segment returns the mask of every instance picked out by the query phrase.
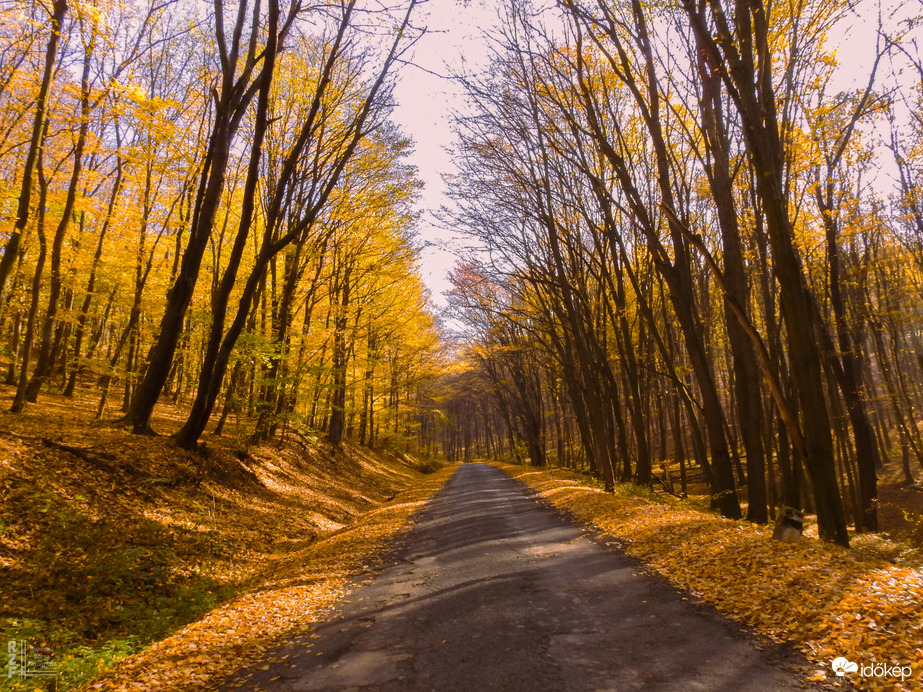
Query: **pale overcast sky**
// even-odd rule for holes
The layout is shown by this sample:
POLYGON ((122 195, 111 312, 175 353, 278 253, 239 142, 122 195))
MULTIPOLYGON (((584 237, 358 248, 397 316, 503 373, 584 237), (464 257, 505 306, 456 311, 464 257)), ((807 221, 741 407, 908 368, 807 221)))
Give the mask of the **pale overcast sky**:
POLYGON ((462 99, 460 87, 447 78, 450 72, 459 70, 476 71, 486 66, 486 43, 482 36, 482 30, 496 23, 496 0, 429 0, 419 8, 414 25, 427 27, 427 32, 414 47, 411 65, 404 66, 395 93, 398 104, 394 118, 415 142, 415 152, 411 159, 425 185, 420 205, 422 216, 419 226, 420 239, 428 244, 423 253, 423 278, 437 306, 446 304, 441 294, 451 287, 445 277, 455 264, 456 256, 448 249, 455 244, 450 234, 439 228, 433 215, 445 202, 445 188, 441 175, 452 170, 451 158, 445 148, 452 144, 451 118, 462 99))

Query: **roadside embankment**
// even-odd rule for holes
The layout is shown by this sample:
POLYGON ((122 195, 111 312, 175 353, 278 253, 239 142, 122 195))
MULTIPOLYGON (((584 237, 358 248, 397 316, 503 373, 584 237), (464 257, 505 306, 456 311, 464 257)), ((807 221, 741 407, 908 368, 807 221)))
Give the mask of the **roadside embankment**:
MULTIPOLYGON (((0 640, 40 654, 55 676, 0 676, 0 690, 72 689, 82 684, 91 689, 201 689, 226 671, 259 656, 269 641, 305 624, 341 593, 347 577, 374 563, 377 554, 408 526, 412 514, 444 483, 449 469, 426 475, 424 465, 348 446, 336 451, 309 435, 290 432, 284 440, 253 448, 240 438, 209 436, 207 448, 196 454, 181 450, 167 437, 132 436, 117 426, 92 420, 93 407, 51 396, 43 405, 16 416, 0 411, 0 640)), ((169 430, 174 421, 161 417, 157 428, 169 430)))

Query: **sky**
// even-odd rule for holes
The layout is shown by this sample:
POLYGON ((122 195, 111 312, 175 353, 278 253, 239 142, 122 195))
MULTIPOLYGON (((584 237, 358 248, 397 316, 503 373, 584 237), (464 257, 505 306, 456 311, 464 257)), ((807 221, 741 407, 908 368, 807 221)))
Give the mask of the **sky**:
POLYGON ((461 88, 447 77, 460 69, 475 72, 486 67, 487 44, 481 32, 496 22, 495 2, 488 0, 430 0, 421 6, 413 23, 418 26, 426 26, 426 32, 415 46, 409 64, 402 68, 395 95, 398 104, 394 118, 416 143, 410 162, 418 168, 418 175, 425 185, 418 207, 420 213, 419 236, 425 246, 422 252, 422 275, 436 305, 445 306, 445 298, 440 294, 452 287, 445 276, 455 264, 460 243, 433 215, 447 202, 442 175, 454 170, 448 148, 452 145, 451 117, 463 101, 461 88))
MULTIPOLYGON (((421 254, 423 279, 430 291, 435 305, 440 308, 446 304, 443 293, 452 287, 445 276, 453 267, 463 243, 462 239, 443 226, 434 215, 448 201, 442 175, 454 171, 448 148, 452 145, 451 117, 463 104, 462 90, 447 77, 453 72, 477 73, 487 67, 488 42, 482 34, 497 25, 497 9, 502 0, 428 0, 418 8, 413 24, 426 27, 426 32, 416 44, 408 63, 402 67, 395 93, 397 104, 394 119, 415 142, 415 151, 410 158, 425 186, 417 210, 420 214, 418 233, 424 248, 421 254)), ((867 16, 862 20, 843 23, 830 37, 836 44, 843 89, 864 88, 874 56, 878 3, 871 0, 863 0, 856 7, 867 16)), ((883 15, 894 23, 899 15, 916 7, 912 0, 882 0, 883 15), (901 4, 905 12, 894 11, 901 4)))

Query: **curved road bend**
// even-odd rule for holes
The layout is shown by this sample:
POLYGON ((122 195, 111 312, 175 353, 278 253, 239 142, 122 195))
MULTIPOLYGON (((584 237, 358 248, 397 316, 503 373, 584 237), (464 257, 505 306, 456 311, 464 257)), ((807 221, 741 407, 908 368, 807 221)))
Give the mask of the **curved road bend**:
POLYGON ((539 692, 617 690, 764 692, 803 689, 791 657, 767 654, 753 647, 739 629, 708 608, 688 602, 662 579, 643 573, 638 561, 584 536, 583 529, 533 500, 523 487, 502 471, 483 463, 462 465, 439 494, 424 509, 401 550, 373 580, 359 586, 336 607, 337 614, 313 633, 311 649, 294 641, 275 651, 289 656, 266 671, 256 670, 242 686, 238 677, 229 681, 228 690, 253 689, 287 691, 389 690, 539 692))

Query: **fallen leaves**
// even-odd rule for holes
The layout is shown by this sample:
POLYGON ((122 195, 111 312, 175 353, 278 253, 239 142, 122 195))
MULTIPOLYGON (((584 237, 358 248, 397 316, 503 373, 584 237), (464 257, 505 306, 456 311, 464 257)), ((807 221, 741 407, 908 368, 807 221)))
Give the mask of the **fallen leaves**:
POLYGON ((627 552, 643 560, 677 587, 687 589, 733 618, 755 628, 772 640, 792 642, 821 667, 808 680, 827 680, 832 660, 843 655, 861 666, 875 663, 912 667, 913 675, 906 681, 851 675, 850 680, 858 689, 923 690, 923 574, 919 565, 903 566, 810 539, 797 543, 782 543, 770 540, 771 528, 723 519, 682 504, 658 504, 638 497, 610 494, 581 484, 577 475, 561 470, 538 471, 524 467, 501 465, 504 469, 527 484, 544 499, 616 539, 627 552))
MULTIPOLYGON (((118 426, 94 421, 95 396, 80 392, 73 401, 49 393, 38 406, 16 416, 0 409, 0 562, 3 608, 0 638, 45 642, 53 649, 59 690, 71 689, 93 677, 91 689, 204 689, 220 671, 213 636, 226 638, 228 645, 219 651, 233 666, 260 652, 277 633, 310 621, 312 612, 336 596, 348 576, 372 563, 373 545, 384 544, 423 500, 407 488, 429 487, 439 476, 424 476, 403 460, 387 458, 347 445, 337 452, 294 431, 264 447, 247 447, 248 426, 225 426, 226 436, 206 435, 207 451, 184 453, 167 437, 134 436, 118 426), (137 660, 147 661, 148 673, 127 673, 137 660), (365 557, 348 557, 354 549, 365 557)), ((183 423, 181 407, 159 406, 154 428, 166 434, 183 423)), ((30 691, 29 685, 2 678, 0 688, 30 691)))
POLYGON ((212 688, 236 670, 264 659, 272 646, 289 635, 306 633, 325 609, 348 592, 350 576, 360 573, 376 560, 393 540, 409 527, 413 514, 441 488, 454 468, 448 468, 424 478, 412 488, 401 493, 391 502, 365 513, 357 521, 295 553, 277 559, 266 568, 271 575, 247 593, 220 607, 171 636, 120 662, 111 672, 81 689, 104 690, 203 690, 212 688))

